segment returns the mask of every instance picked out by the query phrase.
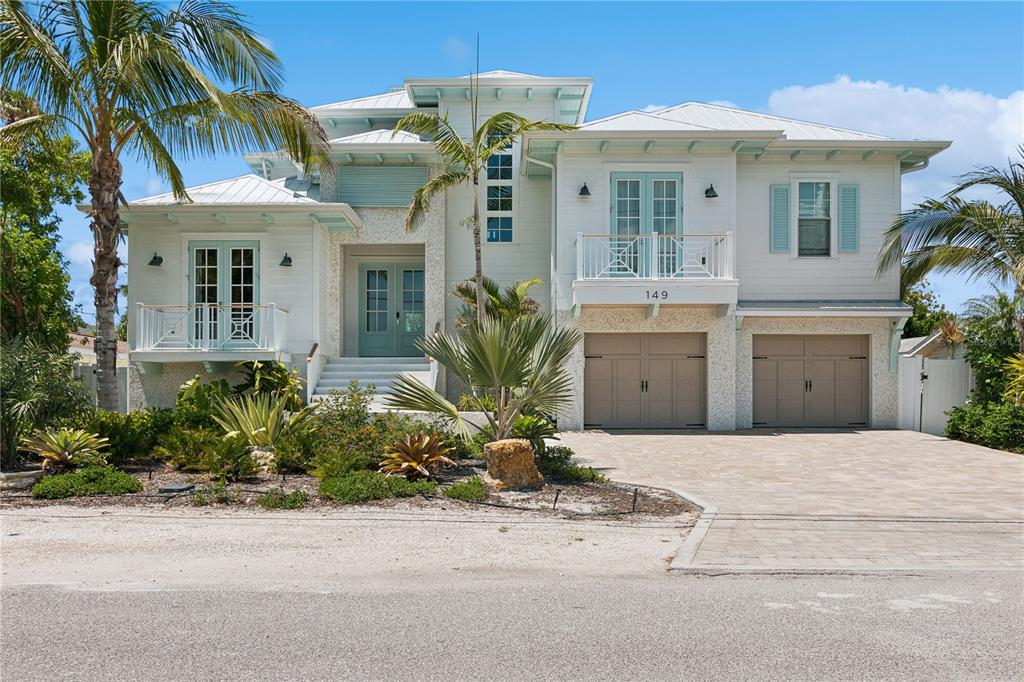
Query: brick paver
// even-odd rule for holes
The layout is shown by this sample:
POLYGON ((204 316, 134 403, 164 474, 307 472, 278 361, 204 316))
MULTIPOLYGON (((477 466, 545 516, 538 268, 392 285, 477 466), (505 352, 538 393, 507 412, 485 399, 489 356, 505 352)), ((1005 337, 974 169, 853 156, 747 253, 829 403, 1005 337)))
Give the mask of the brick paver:
POLYGON ((581 460, 600 468, 613 479, 670 488, 698 497, 718 510, 690 565, 697 568, 841 568, 845 569, 982 568, 1024 568, 1024 457, 914 432, 900 431, 786 431, 750 430, 732 434, 589 432, 560 434, 564 444, 574 448, 581 460))

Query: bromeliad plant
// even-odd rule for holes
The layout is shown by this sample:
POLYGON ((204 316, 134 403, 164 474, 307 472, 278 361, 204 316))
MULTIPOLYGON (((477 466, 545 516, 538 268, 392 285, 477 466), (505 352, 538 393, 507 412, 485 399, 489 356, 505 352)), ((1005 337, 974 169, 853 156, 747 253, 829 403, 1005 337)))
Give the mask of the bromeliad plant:
POLYGON ((108 440, 82 430, 65 428, 53 430, 39 430, 22 442, 21 449, 36 454, 43 459, 41 468, 45 475, 81 467, 106 465, 105 455, 102 451, 108 446, 108 440))
POLYGON ((456 464, 446 456, 452 450, 444 444, 441 436, 422 433, 410 436, 394 444, 379 467, 379 472, 391 475, 400 475, 409 480, 424 478, 431 479, 438 468, 442 466, 451 466, 456 464))
POLYGON ((564 365, 575 347, 582 342, 582 334, 574 329, 554 327, 549 316, 529 316, 512 319, 485 317, 476 324, 454 335, 439 333, 418 342, 419 347, 470 388, 466 400, 474 410, 484 412, 488 423, 481 427, 462 418, 457 407, 435 390, 413 379, 403 376, 393 386, 388 402, 391 407, 439 414, 451 430, 463 438, 470 439, 470 426, 482 432, 489 431, 497 441, 508 438, 518 417, 525 413, 555 414, 569 404, 573 380, 564 365))

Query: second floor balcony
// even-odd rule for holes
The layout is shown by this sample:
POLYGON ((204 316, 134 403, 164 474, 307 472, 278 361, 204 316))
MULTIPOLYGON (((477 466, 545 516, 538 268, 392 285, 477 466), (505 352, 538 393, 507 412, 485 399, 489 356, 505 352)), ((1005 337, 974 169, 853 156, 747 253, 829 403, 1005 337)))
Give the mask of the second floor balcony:
POLYGON ((713 233, 661 234, 652 232, 636 234, 578 234, 576 242, 577 267, 573 287, 573 305, 663 305, 667 304, 704 305, 735 304, 737 296, 738 283, 734 274, 735 252, 734 238, 731 232, 713 233))
POLYGON ((195 360, 204 361, 223 361, 249 359, 279 359, 286 352, 288 310, 274 304, 140 304, 135 309, 135 335, 130 352, 133 360, 163 362, 195 360))

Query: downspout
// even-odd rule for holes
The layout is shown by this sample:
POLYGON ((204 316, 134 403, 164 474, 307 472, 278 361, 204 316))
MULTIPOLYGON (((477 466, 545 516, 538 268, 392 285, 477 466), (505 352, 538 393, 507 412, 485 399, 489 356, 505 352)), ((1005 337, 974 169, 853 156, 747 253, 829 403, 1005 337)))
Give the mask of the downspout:
POLYGON ((551 283, 551 309, 553 315, 557 309, 557 284, 556 280, 557 264, 557 227, 556 223, 557 217, 557 169, 555 164, 540 160, 524 154, 524 157, 528 163, 535 163, 551 170, 551 192, 552 196, 551 205, 551 283))

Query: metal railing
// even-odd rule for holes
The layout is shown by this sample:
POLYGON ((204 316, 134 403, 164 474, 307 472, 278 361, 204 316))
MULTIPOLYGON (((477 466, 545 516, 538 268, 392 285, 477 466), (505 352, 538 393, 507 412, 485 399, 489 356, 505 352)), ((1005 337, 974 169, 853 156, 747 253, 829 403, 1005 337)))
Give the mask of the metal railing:
POLYGON ((662 234, 653 233, 616 235, 578 233, 576 242, 577 256, 577 279, 585 280, 626 278, 643 279, 733 279, 733 236, 731 232, 712 234, 706 233, 662 234))
POLYGON ((141 304, 137 305, 137 336, 135 350, 165 350, 188 351, 221 350, 283 350, 286 344, 288 311, 274 304, 141 304))
POLYGON ((307 369, 306 370, 306 403, 310 405, 317 384, 319 383, 321 372, 321 356, 318 342, 314 342, 306 358, 307 369))

